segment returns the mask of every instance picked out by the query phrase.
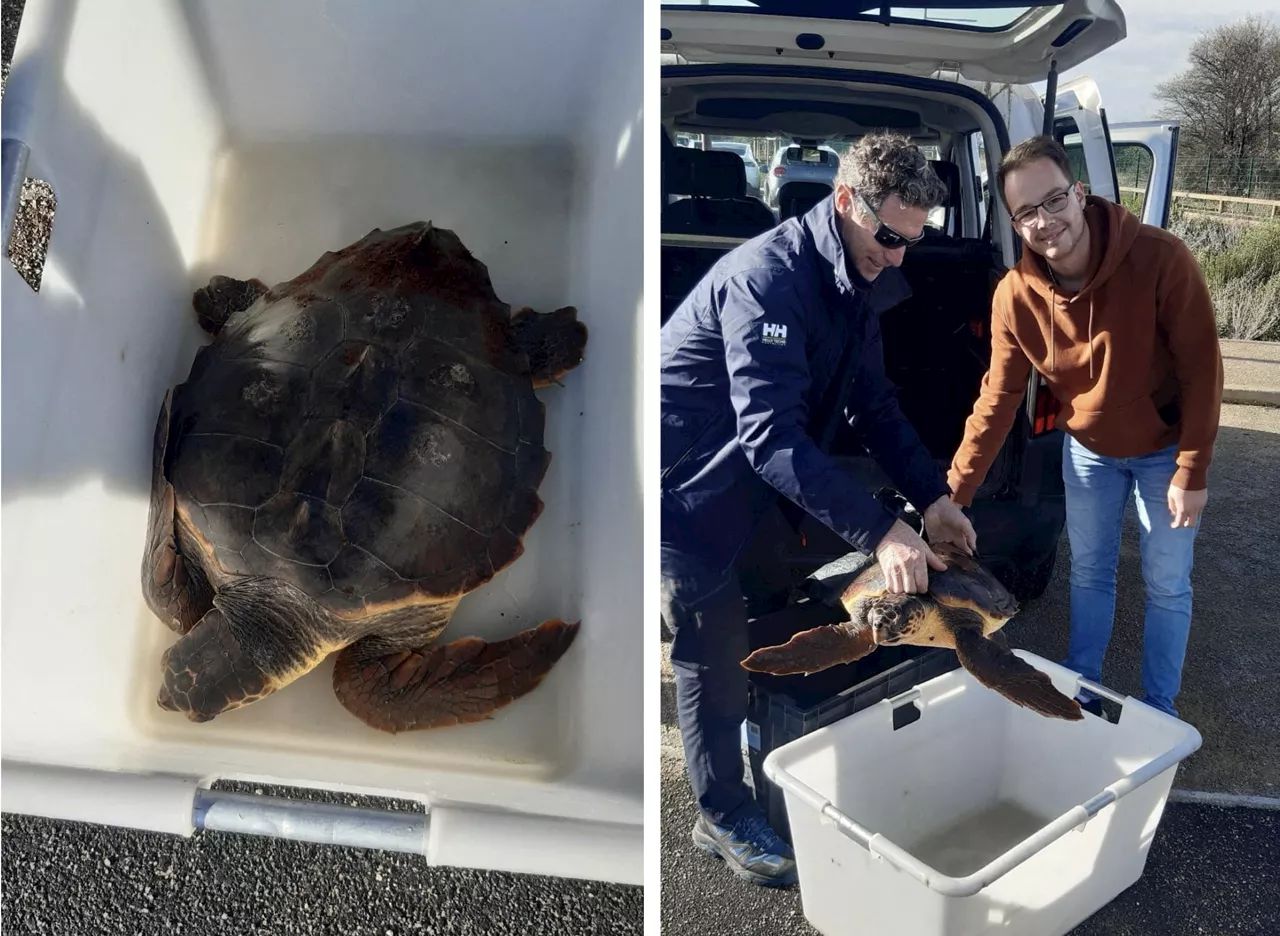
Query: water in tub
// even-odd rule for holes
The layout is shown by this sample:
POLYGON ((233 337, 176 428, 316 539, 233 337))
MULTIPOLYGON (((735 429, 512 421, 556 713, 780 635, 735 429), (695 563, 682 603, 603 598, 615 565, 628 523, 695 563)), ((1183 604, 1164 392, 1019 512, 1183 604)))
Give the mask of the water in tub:
POLYGON ((1000 799, 911 845, 907 850, 924 863, 949 876, 962 877, 977 871, 1048 824, 1050 820, 1027 809, 1019 803, 1000 799))
MULTIPOLYGON (((276 283, 300 274, 326 251, 339 249, 372 231, 424 219, 457 232, 470 251, 488 267, 498 297, 514 306, 528 305, 543 313, 576 302, 568 287, 574 178, 570 151, 562 145, 500 142, 462 145, 406 139, 348 140, 257 143, 232 147, 222 155, 212 185, 200 262, 192 275, 193 290, 215 273, 276 283)), ((199 725, 155 706, 162 654, 175 636, 143 606, 134 713, 146 732, 188 743, 226 743, 444 767, 461 766, 522 775, 551 775, 566 767, 576 681, 582 663, 572 647, 538 688, 482 723, 393 736, 370 729, 340 706, 331 689, 332 658, 293 684, 255 704, 199 725)), ((537 391, 547 408, 546 445, 553 458, 539 493, 546 507, 525 540, 525 554, 492 581, 463 600, 443 640, 472 635, 499 640, 554 616, 577 621, 580 590, 577 533, 581 519, 575 494, 580 467, 579 414, 586 404, 571 372, 560 386, 537 391)), ((579 307, 590 329, 590 310, 579 307)), ((190 362, 177 362, 183 376, 190 362)))

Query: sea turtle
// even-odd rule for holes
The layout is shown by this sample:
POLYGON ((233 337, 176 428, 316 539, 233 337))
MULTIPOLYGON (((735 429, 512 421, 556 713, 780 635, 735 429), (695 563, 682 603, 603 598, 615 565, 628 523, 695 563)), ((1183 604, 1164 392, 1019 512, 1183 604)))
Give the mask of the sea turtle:
POLYGON ((1013 653, 1000 629, 1018 612, 1018 603, 1005 587, 975 558, 946 542, 930 547, 947 565, 946 571, 929 570, 929 589, 925 594, 890 593, 880 563, 870 563, 843 591, 840 600, 848 615, 848 620, 799 632, 785 644, 757 649, 740 664, 748 670, 779 675, 817 672, 834 665, 856 661, 880 647, 903 644, 955 649, 959 661, 979 682, 1018 704, 1048 716, 1078 721, 1083 718, 1079 703, 1055 689, 1049 677, 1013 653))
POLYGON ((581 363, 587 336, 573 306, 544 315, 506 305, 495 295, 487 270, 451 231, 420 222, 371 233, 336 253, 328 252, 297 278, 269 288, 261 281, 215 276, 192 297, 197 320, 215 339, 196 354, 187 380, 166 394, 155 430, 148 535, 141 571, 144 595, 151 610, 181 636, 164 654, 159 706, 200 722, 253 702, 291 683, 337 651, 332 685, 343 706, 372 727, 391 732, 477 721, 535 688, 573 641, 579 625, 555 619, 493 644, 471 636, 435 646, 462 596, 485 583, 522 553, 522 539, 544 507, 537 493, 551 458, 543 446, 544 408, 535 393, 581 363))

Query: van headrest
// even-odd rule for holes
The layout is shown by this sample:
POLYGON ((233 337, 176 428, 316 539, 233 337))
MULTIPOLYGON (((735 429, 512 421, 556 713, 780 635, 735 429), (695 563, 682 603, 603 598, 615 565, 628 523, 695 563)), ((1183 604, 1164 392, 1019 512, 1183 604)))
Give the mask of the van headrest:
POLYGON ((668 190, 669 194, 714 198, 740 198, 746 195, 746 176, 744 163, 737 154, 726 151, 677 148, 673 160, 673 171, 668 190))
POLYGON ((803 215, 832 193, 832 187, 824 183, 804 181, 792 181, 780 186, 777 197, 780 221, 803 215))
POLYGON ((960 171, 958 165, 952 162, 941 160, 929 160, 929 164, 947 188, 948 194, 947 204, 957 204, 960 191, 960 171))

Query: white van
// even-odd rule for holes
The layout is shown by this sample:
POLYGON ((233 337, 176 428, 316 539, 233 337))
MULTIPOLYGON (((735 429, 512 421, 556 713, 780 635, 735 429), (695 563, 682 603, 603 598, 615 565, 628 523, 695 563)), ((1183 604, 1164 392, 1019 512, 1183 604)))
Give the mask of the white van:
MULTIPOLYGON (((906 414, 940 463, 950 464, 989 361, 990 297, 1001 276, 1016 263, 1021 249, 1000 194, 990 185, 1002 156, 1016 143, 1047 130, 1066 145, 1079 176, 1092 193, 1116 201, 1122 196, 1115 157, 1140 158, 1146 171, 1125 176, 1131 203, 1145 222, 1163 227, 1168 221, 1178 125, 1158 121, 1109 126, 1096 82, 1085 76, 1059 86, 1056 77, 1125 38, 1125 17, 1115 0, 1069 0, 1053 3, 952 0, 887 5, 831 0, 665 0, 662 11, 661 117, 664 159, 677 132, 850 143, 871 130, 894 129, 909 135, 930 155, 950 194, 945 210, 931 215, 932 231, 924 242, 908 250, 903 267, 915 296, 883 318, 886 364, 906 414), (1055 103, 1047 122, 1043 101, 1030 84, 1046 80, 1055 103)), ((1022 599, 1039 596, 1051 576, 1064 521, 1060 434, 1054 427, 1055 403, 1033 372, 1023 412, 974 502, 972 516, 985 558, 1022 599)), ((663 225, 663 322, 719 256, 768 227, 768 219, 753 211, 703 212, 699 219, 732 218, 731 227, 663 225)), ((758 560, 758 578, 779 586, 848 551, 848 546, 815 522, 789 539, 772 528, 758 560)), ((831 450, 874 489, 890 483, 848 436, 838 439, 831 450)), ((776 221, 801 213, 822 193, 790 199, 783 190, 776 221)), ((671 171, 664 161, 662 200, 668 203, 671 186, 695 174, 671 171)), ((721 179, 714 197, 726 202, 726 183, 721 179)))

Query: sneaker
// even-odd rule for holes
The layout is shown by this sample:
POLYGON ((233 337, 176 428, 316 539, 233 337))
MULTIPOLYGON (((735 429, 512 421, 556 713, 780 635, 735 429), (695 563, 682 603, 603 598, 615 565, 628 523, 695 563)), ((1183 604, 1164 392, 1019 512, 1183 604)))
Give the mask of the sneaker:
POLYGON ((775 832, 759 812, 751 812, 730 827, 717 824, 700 815, 692 831, 692 837, 696 846, 709 855, 722 859, 736 876, 755 884, 770 886, 786 886, 796 883, 797 875, 793 850, 775 832))

